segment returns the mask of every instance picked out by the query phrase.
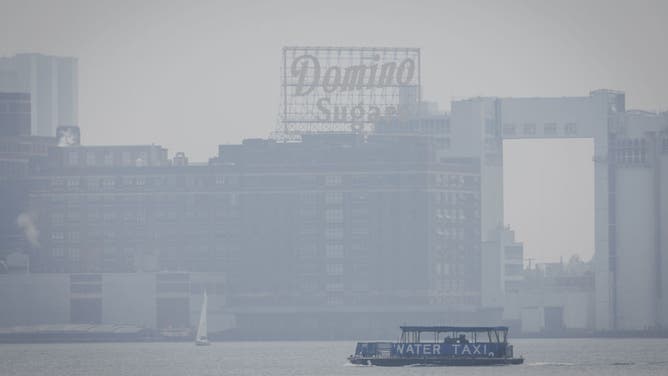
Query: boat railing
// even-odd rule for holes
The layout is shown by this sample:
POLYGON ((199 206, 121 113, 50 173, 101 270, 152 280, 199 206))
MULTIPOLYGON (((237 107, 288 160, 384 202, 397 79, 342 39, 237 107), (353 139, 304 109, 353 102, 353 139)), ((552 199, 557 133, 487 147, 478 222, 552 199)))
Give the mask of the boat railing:
POLYGON ((448 343, 473 342, 478 343, 482 342, 491 343, 507 343, 508 327, 464 327, 442 326, 401 326, 402 333, 399 341, 403 343, 410 343, 433 342, 438 343, 443 342, 448 343))

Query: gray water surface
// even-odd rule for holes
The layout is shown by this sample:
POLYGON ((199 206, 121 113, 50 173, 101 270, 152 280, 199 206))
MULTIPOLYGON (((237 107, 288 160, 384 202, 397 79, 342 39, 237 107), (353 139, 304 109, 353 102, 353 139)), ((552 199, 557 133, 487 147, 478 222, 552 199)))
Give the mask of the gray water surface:
POLYGON ((208 347, 197 347, 190 343, 104 343, 82 344, 0 344, 0 376, 27 376, 42 375, 65 376, 91 375, 108 376, 156 376, 257 375, 341 375, 345 376, 412 375, 570 375, 668 375, 668 339, 517 339, 512 341, 516 353, 525 356, 525 364, 517 366, 473 367, 411 367, 389 368, 348 365, 345 358, 354 350, 354 342, 221 342, 208 347))

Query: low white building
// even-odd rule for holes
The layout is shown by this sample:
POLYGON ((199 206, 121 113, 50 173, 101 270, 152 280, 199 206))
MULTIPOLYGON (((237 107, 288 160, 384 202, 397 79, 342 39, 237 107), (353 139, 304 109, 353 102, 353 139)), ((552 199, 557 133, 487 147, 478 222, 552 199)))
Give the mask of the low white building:
POLYGON ((202 303, 203 293, 206 289, 209 298, 208 309, 208 326, 211 333, 220 332, 234 326, 234 316, 225 310, 225 278, 221 273, 115 273, 93 274, 40 273, 36 274, 0 274, 0 327, 30 326, 54 324, 83 324, 128 325, 151 329, 180 328, 195 328, 198 322, 202 303))

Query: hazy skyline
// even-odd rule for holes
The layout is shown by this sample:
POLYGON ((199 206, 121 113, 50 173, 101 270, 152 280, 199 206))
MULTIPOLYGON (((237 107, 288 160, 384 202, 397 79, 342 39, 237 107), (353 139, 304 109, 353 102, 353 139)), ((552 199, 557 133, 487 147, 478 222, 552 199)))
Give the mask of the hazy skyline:
MULTIPOLYGON (((192 161, 205 161, 216 153, 218 143, 238 143, 244 138, 269 136, 278 119, 280 52, 284 45, 412 46, 421 48, 423 97, 448 111, 451 100, 475 96, 586 96, 592 89, 605 88, 625 90, 628 108, 665 111, 668 107, 668 53, 665 48, 667 3, 655 1, 635 2, 564 2, 526 1, 504 2, 481 1, 467 2, 421 1, 411 3, 383 1, 275 2, 106 1, 0 1, 0 56, 30 51, 79 58, 79 117, 83 144, 161 144, 173 152, 185 151, 192 161)), ((593 253, 593 182, 591 160, 591 142, 569 141, 506 142, 506 221, 526 244, 527 257, 555 261, 576 252, 588 259, 593 253)))

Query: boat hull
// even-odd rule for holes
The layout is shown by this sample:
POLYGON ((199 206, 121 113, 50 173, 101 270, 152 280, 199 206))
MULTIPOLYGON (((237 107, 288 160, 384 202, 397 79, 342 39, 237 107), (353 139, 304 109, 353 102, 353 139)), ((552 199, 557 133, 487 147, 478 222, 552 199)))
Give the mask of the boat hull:
POLYGON ((504 365, 523 364, 524 358, 467 357, 451 357, 445 358, 441 357, 427 358, 409 358, 389 357, 385 358, 381 357, 354 357, 349 357, 349 361, 353 364, 362 365, 387 366, 408 366, 412 365, 431 366, 485 366, 504 365))

